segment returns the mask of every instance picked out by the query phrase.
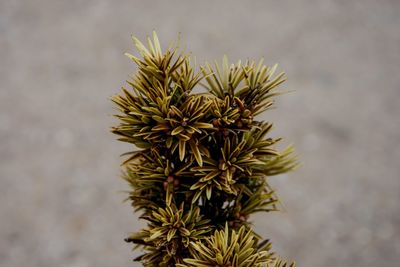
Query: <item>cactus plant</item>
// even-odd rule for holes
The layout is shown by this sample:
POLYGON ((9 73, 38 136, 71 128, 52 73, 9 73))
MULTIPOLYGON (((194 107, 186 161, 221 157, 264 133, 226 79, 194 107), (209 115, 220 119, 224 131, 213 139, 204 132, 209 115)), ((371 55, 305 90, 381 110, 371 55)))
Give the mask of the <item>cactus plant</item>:
POLYGON ((112 98, 118 109, 119 125, 112 128, 112 132, 119 136, 119 140, 133 144, 137 149, 126 154, 127 158, 123 164, 123 177, 130 185, 129 199, 135 211, 140 213, 140 218, 148 222, 146 228, 131 234, 126 240, 143 249, 144 253, 135 259, 145 266, 269 266, 290 266, 271 251, 271 243, 262 239, 252 228, 249 216, 257 212, 268 212, 278 210, 279 203, 275 193, 268 184, 268 177, 293 170, 297 164, 291 145, 280 152, 274 145, 282 139, 269 137, 273 123, 258 120, 257 116, 273 106, 273 98, 282 93, 275 89, 285 80, 283 72, 275 76, 276 65, 268 68, 263 62, 248 61, 231 64, 225 56, 221 62, 205 64, 197 69, 190 55, 179 51, 178 45, 171 46, 163 54, 156 32, 147 41, 147 46, 133 36, 133 40, 141 57, 126 54, 137 66, 137 72, 128 82, 130 89, 122 88, 121 92, 112 98))

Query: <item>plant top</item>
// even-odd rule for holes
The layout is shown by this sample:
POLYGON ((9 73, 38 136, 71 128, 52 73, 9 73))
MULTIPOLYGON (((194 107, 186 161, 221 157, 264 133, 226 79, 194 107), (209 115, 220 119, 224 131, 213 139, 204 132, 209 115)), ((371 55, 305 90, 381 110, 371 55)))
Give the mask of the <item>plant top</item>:
POLYGON ((145 266, 216 266, 251 267, 256 266, 281 267, 289 265, 271 252, 271 243, 263 240, 252 230, 249 216, 256 212, 268 212, 277 210, 278 199, 268 183, 268 177, 292 170, 297 165, 291 146, 279 152, 274 145, 282 139, 269 137, 273 123, 259 120, 256 116, 272 107, 274 97, 282 93, 275 89, 285 80, 284 73, 275 74, 277 66, 269 67, 263 64, 263 60, 230 63, 225 56, 221 63, 206 64, 196 69, 190 55, 179 51, 177 46, 172 46, 163 53, 157 36, 154 32, 152 39, 148 38, 146 46, 137 39, 133 39, 141 57, 126 54, 137 66, 137 73, 128 82, 130 89, 125 88, 111 100, 118 106, 120 124, 112 128, 112 132, 119 136, 119 140, 133 144, 138 150, 127 153, 129 157, 123 164, 124 178, 131 186, 129 198, 136 212, 140 212, 140 218, 148 222, 147 227, 129 236, 126 240, 144 248, 144 254, 135 259, 145 266))

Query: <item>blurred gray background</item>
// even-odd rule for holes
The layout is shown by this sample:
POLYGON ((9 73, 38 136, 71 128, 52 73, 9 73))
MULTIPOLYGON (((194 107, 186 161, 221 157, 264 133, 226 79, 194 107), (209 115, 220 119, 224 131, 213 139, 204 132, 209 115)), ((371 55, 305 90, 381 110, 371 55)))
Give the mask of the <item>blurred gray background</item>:
POLYGON ((110 96, 116 93, 136 68, 122 53, 134 51, 131 33, 142 39, 155 28, 164 47, 181 35, 181 44, 196 55, 199 63, 220 58, 226 53, 232 60, 265 57, 267 64, 279 63, 280 69, 286 71, 288 80, 281 88, 296 91, 278 98, 276 109, 265 114, 263 118, 275 122, 274 136, 283 136, 285 144, 294 143, 303 166, 297 171, 271 180, 285 206, 285 212, 258 215, 252 218, 258 231, 273 241, 275 252, 297 261, 298 266, 398 266, 400 253, 400 182, 399 178, 400 138, 400 1, 394 1, 104 1, 0 0, 0 267, 37 267, 140 266, 131 261, 134 255, 123 239, 130 231, 137 230, 142 226, 127 203, 122 204, 127 186, 120 178, 120 154, 131 149, 130 145, 117 142, 108 129, 116 123, 110 96))

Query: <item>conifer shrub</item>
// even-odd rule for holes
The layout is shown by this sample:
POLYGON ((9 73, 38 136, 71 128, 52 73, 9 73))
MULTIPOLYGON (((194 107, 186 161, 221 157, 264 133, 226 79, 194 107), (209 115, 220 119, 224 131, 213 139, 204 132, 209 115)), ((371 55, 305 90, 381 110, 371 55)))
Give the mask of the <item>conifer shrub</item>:
POLYGON ((276 66, 270 67, 263 64, 263 60, 230 63, 225 56, 222 61, 201 66, 197 70, 190 55, 180 51, 177 45, 172 46, 163 53, 156 32, 148 39, 147 46, 133 36, 134 43, 141 57, 126 54, 137 66, 137 73, 128 82, 129 88, 122 88, 121 92, 112 98, 118 110, 119 125, 112 128, 112 132, 118 135, 120 140, 134 145, 134 151, 124 154, 129 157, 123 162, 123 177, 130 185, 129 199, 134 209, 148 223, 145 228, 130 235, 126 240, 143 249, 143 254, 135 259, 145 266, 197 266, 251 267, 263 266, 274 267, 293 266, 274 254, 269 240, 263 240, 253 229, 249 218, 252 213, 277 211, 279 207, 277 196, 268 183, 268 177, 287 172, 295 168, 297 164, 291 146, 279 151, 275 144, 282 139, 269 137, 273 123, 259 120, 257 116, 273 106, 273 98, 282 93, 275 89, 285 80, 284 73, 275 75, 276 66))

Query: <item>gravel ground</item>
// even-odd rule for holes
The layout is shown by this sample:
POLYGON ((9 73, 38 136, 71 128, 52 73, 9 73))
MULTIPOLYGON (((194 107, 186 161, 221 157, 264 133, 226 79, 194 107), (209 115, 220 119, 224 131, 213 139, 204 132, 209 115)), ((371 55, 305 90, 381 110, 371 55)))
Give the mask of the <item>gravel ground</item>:
POLYGON ((276 122, 274 136, 284 136, 286 144, 294 143, 303 166, 296 172, 273 178, 272 182, 284 203, 285 212, 253 216, 257 230, 271 239, 277 252, 297 261, 299 266, 398 266, 400 251, 400 182, 399 178, 400 138, 400 29, 400 1, 162 1, 53 1, 49 0, 23 1, 0 0, 0 266, 9 267, 30 266, 35 267, 140 266, 132 262, 131 246, 122 241, 129 231, 139 229, 144 223, 137 221, 128 204, 122 204, 127 186, 119 177, 120 154, 131 149, 129 145, 117 142, 109 132, 109 127, 117 122, 109 115, 114 113, 109 97, 116 93, 135 68, 122 52, 133 50, 130 34, 143 38, 155 28, 165 47, 181 32, 182 45, 195 54, 199 63, 220 58, 225 52, 232 60, 265 57, 267 64, 279 63, 280 69, 287 71, 288 81, 283 88, 295 91, 278 99, 277 108, 264 115, 264 119, 276 122))

